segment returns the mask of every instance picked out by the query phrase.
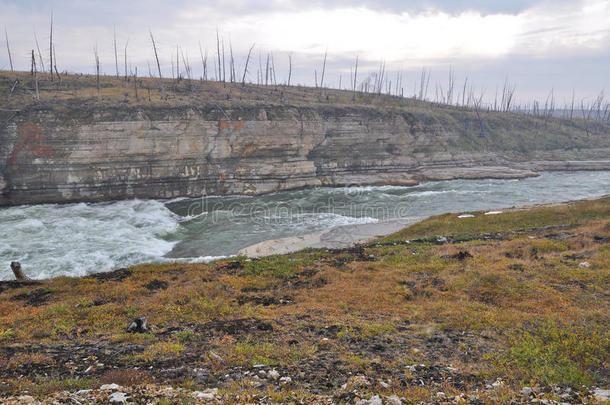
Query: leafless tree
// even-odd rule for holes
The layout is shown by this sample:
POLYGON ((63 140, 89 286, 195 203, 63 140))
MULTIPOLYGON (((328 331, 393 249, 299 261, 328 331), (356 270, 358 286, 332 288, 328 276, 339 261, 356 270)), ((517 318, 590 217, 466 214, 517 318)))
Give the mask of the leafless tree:
POLYGON ((34 33, 35 41, 39 58, 39 60, 41 72, 44 72, 45 70, 44 62, 40 48, 36 32, 34 30, 34 33))
POLYGON ((292 54, 290 54, 288 55, 289 63, 289 70, 288 77, 287 86, 290 86, 292 73, 292 54))
POLYGON ((248 67, 251 56, 252 50, 254 49, 255 45, 253 43, 249 50, 247 56, 242 77, 242 85, 245 85, 245 78, 248 71, 248 67))
POLYGON ((356 91, 357 85, 357 77, 358 69, 359 55, 357 55, 356 58, 354 71, 353 84, 353 88, 352 86, 353 91, 356 91))
POLYGON ((222 76, 221 65, 220 45, 220 41, 218 29, 216 29, 217 49, 218 65, 217 63, 218 69, 218 73, 217 80, 220 81, 222 76))
POLYGON ((101 101, 101 94, 100 73, 100 65, 98 51, 97 44, 94 48, 94 52, 96 68, 96 80, 98 96, 98 101, 101 101))
POLYGON ((128 78, 127 53, 128 46, 129 42, 129 38, 128 38, 125 44, 124 49, 124 75, 125 86, 127 87, 128 78))
POLYGON ((201 42, 199 42, 199 47, 201 59, 202 67, 202 79, 203 81, 207 81, 207 50, 206 48, 205 57, 202 49, 201 42))
POLYGON ((33 74, 35 86, 35 96, 36 100, 40 100, 39 88, 37 72, 36 59, 34 53, 34 49, 33 51, 32 49, 31 54, 32 72, 33 74))
POLYGON ((8 35, 5 27, 5 32, 6 44, 8 55, 10 66, 10 70, 14 72, 12 57, 10 49, 10 45, 8 35))
POLYGON ((270 56, 268 52, 267 55, 265 71, 265 85, 268 85, 269 79, 269 72, 270 56))
POLYGON ((151 40, 152 42, 154 52, 157 65, 158 69, 159 78, 161 79, 162 78, 162 74, 160 66, 159 58, 158 57, 158 53, 155 41, 153 36, 152 31, 149 31, 151 40))
POLYGON ((50 65, 49 63, 50 69, 51 81, 53 81, 53 67, 54 69, 53 58, 54 49, 53 40, 53 14, 51 11, 50 28, 49 53, 51 54, 49 55, 50 61, 50 65))
POLYGON ((446 104, 451 105, 453 104, 453 100, 455 84, 455 74, 453 71, 452 67, 450 67, 449 72, 449 77, 447 93, 446 100, 446 104))
POLYGON ((114 52, 115 60, 116 76, 117 80, 119 77, 118 56, 116 37, 116 27, 114 27, 113 34, 113 38, 114 52))
POLYGON ((324 86, 324 80, 325 72, 327 57, 327 52, 328 50, 326 49, 324 56, 322 71, 320 83, 320 87, 323 88, 324 86))

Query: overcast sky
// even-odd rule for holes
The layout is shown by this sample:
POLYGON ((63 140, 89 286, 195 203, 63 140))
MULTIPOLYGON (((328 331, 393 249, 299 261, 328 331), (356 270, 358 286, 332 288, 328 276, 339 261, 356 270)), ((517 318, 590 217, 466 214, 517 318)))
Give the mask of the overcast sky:
MULTIPOLYGON (((384 60, 393 81, 397 71, 404 72, 403 86, 405 94, 413 94, 422 66, 432 69, 431 93, 437 84, 446 88, 449 68, 455 72, 457 81, 462 83, 465 77, 492 98, 497 86, 502 86, 506 78, 517 86, 517 95, 521 101, 535 97, 544 100, 552 89, 560 101, 570 98, 574 88, 578 97, 592 97, 610 84, 610 0, 573 0, 569 1, 513 0, 363 0, 359 1, 339 0, 323 1, 309 0, 141 0, 0 0, 0 25, 7 30, 16 69, 29 70, 29 54, 35 46, 34 33, 38 35, 45 62, 48 58, 49 20, 53 12, 55 25, 54 34, 59 71, 92 72, 94 67, 93 47, 98 46, 103 72, 114 75, 113 30, 116 29, 118 45, 121 50, 128 39, 128 56, 130 68, 137 66, 140 73, 148 74, 148 63, 153 64, 154 57, 148 34, 150 28, 158 42, 164 75, 171 76, 171 61, 178 43, 188 57, 197 76, 202 72, 198 42, 208 51, 211 65, 215 49, 216 28, 224 38, 227 49, 231 40, 239 70, 243 66, 248 49, 254 43, 255 61, 247 77, 256 82, 260 53, 273 52, 278 82, 287 78, 288 55, 292 54, 294 67, 293 82, 313 84, 315 68, 320 76, 324 51, 329 49, 325 84, 337 87, 340 77, 345 88, 356 56, 360 59, 359 76, 362 80, 384 60)), ((0 58, 0 69, 10 68, 4 40, 0 58)))

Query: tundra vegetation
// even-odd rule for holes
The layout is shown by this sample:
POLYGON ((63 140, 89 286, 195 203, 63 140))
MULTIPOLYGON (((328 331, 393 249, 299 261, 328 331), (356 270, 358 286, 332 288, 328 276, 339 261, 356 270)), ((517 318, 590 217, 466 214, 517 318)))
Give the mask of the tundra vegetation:
POLYGON ((441 401, 462 394, 483 402, 502 403, 524 400, 520 390, 527 385, 538 399, 562 400, 554 386, 570 389, 571 401, 585 401, 590 388, 608 386, 610 346, 610 198, 509 210, 495 216, 473 211, 474 217, 458 218, 457 213, 434 216, 397 233, 354 248, 335 250, 318 249, 258 259, 234 258, 206 264, 147 264, 86 277, 0 283, 0 397, 24 393, 44 398, 58 391, 74 391, 112 382, 124 385, 169 384, 191 390, 218 387, 218 395, 228 404, 254 401, 315 403, 350 402, 376 394, 403 397, 406 403, 441 401), (146 316, 151 329, 144 333, 126 333, 126 326, 137 316, 146 316), (260 379, 260 370, 276 370, 291 380, 260 379))

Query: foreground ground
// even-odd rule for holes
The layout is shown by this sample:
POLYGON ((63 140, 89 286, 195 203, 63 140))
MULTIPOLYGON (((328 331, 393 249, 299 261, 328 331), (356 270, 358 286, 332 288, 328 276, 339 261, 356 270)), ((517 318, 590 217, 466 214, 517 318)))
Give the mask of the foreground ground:
POLYGON ((363 403, 519 403, 543 400, 572 403, 603 401, 610 384, 610 196, 602 199, 485 215, 473 212, 474 217, 459 218, 456 214, 436 216, 366 246, 340 250, 307 250, 287 255, 248 260, 244 258, 207 264, 143 265, 82 278, 60 278, 34 283, 0 282, 0 398, 2 402, 26 403, 37 399, 62 403, 138 402, 185 403, 212 401, 227 403, 354 403, 367 398, 363 403), (127 325, 137 316, 145 316, 152 329, 145 333, 126 333, 127 325))

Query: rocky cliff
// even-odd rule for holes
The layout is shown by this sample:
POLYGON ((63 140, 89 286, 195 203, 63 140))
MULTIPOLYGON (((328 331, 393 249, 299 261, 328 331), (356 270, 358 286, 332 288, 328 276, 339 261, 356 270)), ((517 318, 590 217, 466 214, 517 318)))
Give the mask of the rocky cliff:
POLYGON ((427 179, 534 176, 537 170, 572 169, 610 169, 610 126, 599 123, 553 119, 434 106, 427 103, 402 102, 391 106, 334 104, 225 103, 224 107, 201 101, 175 106, 160 103, 125 105, 74 100, 57 103, 38 103, 3 114, 0 124, 0 205, 53 202, 92 201, 131 198, 167 198, 190 196, 262 193, 286 189, 327 185, 372 184, 412 184, 427 179))

